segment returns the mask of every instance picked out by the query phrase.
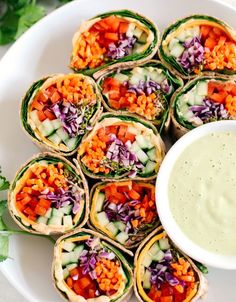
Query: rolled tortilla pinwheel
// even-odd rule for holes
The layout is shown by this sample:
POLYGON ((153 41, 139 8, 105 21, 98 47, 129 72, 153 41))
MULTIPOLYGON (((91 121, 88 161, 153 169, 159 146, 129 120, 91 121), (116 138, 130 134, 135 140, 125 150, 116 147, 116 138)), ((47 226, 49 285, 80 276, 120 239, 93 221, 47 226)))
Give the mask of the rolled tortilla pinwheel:
POLYGON ((101 104, 101 95, 93 79, 89 77, 79 74, 56 74, 42 79, 34 83, 27 92, 22 101, 20 115, 21 120, 23 127, 26 132, 35 143, 41 147, 48 150, 55 151, 62 155, 72 155, 76 150, 82 138, 86 132, 90 130, 102 111, 101 104))
POLYGON ((70 67, 77 72, 81 72, 88 75, 93 75, 96 79, 101 76, 104 70, 111 70, 118 67, 123 67, 128 65, 131 67, 135 66, 139 63, 144 63, 153 57, 157 51, 159 40, 159 32, 155 24, 145 17, 135 12, 127 10, 121 10, 119 11, 111 11, 97 16, 82 23, 78 30, 75 34, 72 41, 73 47, 70 65, 70 67))
POLYGON ((111 178, 116 179, 122 178, 126 176, 131 177, 135 177, 139 179, 154 179, 159 168, 165 153, 165 146, 160 136, 153 125, 139 118, 126 114, 122 114, 118 112, 116 115, 108 113, 102 115, 100 120, 89 134, 82 141, 78 150, 78 159, 85 174, 92 178, 109 179, 111 178))
POLYGON ((169 119, 169 102, 170 98, 176 89, 182 86, 183 81, 174 75, 160 62, 152 59, 151 61, 133 68, 127 67, 110 72, 107 73, 100 78, 97 82, 103 97, 103 106, 109 111, 114 113, 119 110, 135 114, 151 122, 160 129, 165 125, 168 129, 169 119))
POLYGON ((206 123, 214 121, 232 119, 236 119, 236 80, 231 77, 221 76, 213 77, 206 76, 194 79, 188 83, 182 88, 180 89, 173 95, 171 103, 171 115, 173 126, 173 133, 176 138, 178 138, 192 129, 206 123))
POLYGON ((73 302, 107 302, 111 301, 116 302, 128 302, 132 294, 133 280, 133 274, 131 266, 122 253, 130 253, 121 246, 100 234, 87 229, 79 229, 58 239, 54 250, 53 273, 53 278, 56 287, 62 296, 66 301, 73 302))
POLYGON ((211 72, 223 74, 236 74, 236 64, 235 60, 236 54, 236 31, 224 22, 214 17, 203 15, 194 15, 183 19, 181 19, 168 27, 164 32, 159 51, 160 58, 168 67, 182 77, 187 79, 198 75, 202 72, 211 72))
POLYGON ((64 158, 53 153, 42 153, 37 155, 24 164, 17 173, 10 187, 8 203, 10 212, 17 224, 23 229, 32 233, 49 234, 61 234, 72 230, 76 227, 84 225, 87 221, 89 208, 88 206, 89 202, 88 189, 87 183, 79 167, 77 168, 64 158))
POLYGON ((208 287, 206 279, 201 272, 195 265, 192 260, 188 257, 175 246, 167 236, 162 227, 160 227, 154 231, 145 239, 136 252, 135 257, 135 268, 134 272, 135 284, 135 293, 138 301, 143 302, 169 301, 182 302, 192 302, 196 301, 206 293, 208 287))
POLYGON ((160 224, 155 204, 155 185, 153 184, 142 181, 130 180, 124 180, 120 181, 104 182, 95 185, 92 190, 90 196, 90 225, 98 231, 103 233, 112 239, 118 242, 128 249, 138 246, 143 239, 155 228, 160 224))

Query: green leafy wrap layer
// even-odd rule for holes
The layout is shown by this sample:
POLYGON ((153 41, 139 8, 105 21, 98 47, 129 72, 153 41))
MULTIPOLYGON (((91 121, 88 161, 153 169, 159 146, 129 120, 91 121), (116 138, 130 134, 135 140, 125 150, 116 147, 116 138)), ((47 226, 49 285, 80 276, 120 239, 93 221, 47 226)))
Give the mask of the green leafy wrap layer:
POLYGON ((126 250, 120 245, 98 233, 87 229, 77 229, 79 230, 59 238, 55 246, 54 253, 54 259, 52 269, 55 285, 62 297, 71 302, 84 302, 88 301, 101 302, 125 302, 129 300, 132 294, 133 279, 132 274, 132 268, 123 253, 132 254, 126 250))
POLYGON ((131 66, 135 66, 139 63, 145 62, 153 57, 158 49, 159 37, 159 31, 153 22, 138 13, 127 10, 122 10, 118 11, 112 11, 94 17, 84 22, 75 34, 73 38, 73 47, 70 66, 73 69, 77 72, 81 72, 87 75, 93 75, 96 79, 106 70, 110 70, 118 67, 131 66))
POLYGON ((160 62, 155 60, 150 61, 134 68, 127 67, 104 74, 97 82, 103 97, 103 106, 109 111, 114 113, 118 110, 135 114, 151 122, 160 129, 162 129, 164 125, 167 129, 169 125, 169 102, 172 95, 176 89, 182 86, 182 80, 174 75, 160 62))
POLYGON ((156 129, 153 125, 146 121, 131 115, 118 112, 116 115, 108 113, 102 115, 99 121, 92 130, 82 141, 78 150, 78 159, 85 174, 93 178, 107 179, 111 178, 118 179, 126 176, 144 179, 151 179, 155 177, 164 156, 165 148, 164 144, 156 129))
POLYGON ((234 60, 236 53, 236 32, 228 25, 224 22, 216 18, 205 15, 193 15, 186 18, 181 19, 171 25, 164 31, 159 50, 159 55, 164 64, 183 78, 188 78, 195 77, 203 72, 206 73, 211 72, 225 74, 236 74, 236 66, 234 60))
POLYGON ((76 150, 83 136, 89 131, 96 121, 102 111, 101 102, 102 97, 93 79, 79 74, 55 74, 42 79, 32 84, 22 101, 21 105, 20 116, 23 128, 29 137, 38 145, 45 150, 55 151, 62 155, 72 155, 76 150))
POLYGON ((79 167, 73 166, 69 161, 62 157, 52 153, 41 153, 28 160, 19 170, 16 174, 9 190, 8 202, 9 210, 13 218, 20 227, 27 231, 32 233, 49 234, 56 233, 61 234, 69 231, 79 226, 83 226, 86 222, 88 218, 88 208, 89 196, 87 183, 79 167))

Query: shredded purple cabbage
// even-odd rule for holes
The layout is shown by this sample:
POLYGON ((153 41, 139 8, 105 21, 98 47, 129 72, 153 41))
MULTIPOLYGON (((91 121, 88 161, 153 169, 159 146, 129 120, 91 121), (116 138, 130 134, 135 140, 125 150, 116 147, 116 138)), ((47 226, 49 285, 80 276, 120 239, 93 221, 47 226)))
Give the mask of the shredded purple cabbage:
POLYGON ((154 285, 159 289, 163 283, 167 282, 168 283, 172 286, 176 286, 176 285, 180 284, 185 287, 185 282, 178 280, 173 274, 173 270, 170 264, 172 263, 173 257, 171 251, 172 250, 167 250, 164 255, 164 259, 160 261, 152 267, 147 268, 151 273, 151 277, 150 281, 152 285, 154 285))
POLYGON ((228 118, 228 113, 224 106, 224 104, 221 104, 213 101, 209 99, 204 99, 202 105, 194 105, 189 108, 197 118, 198 116, 202 121, 206 121, 212 118, 221 119, 223 118, 224 119, 228 118))
MULTIPOLYGON (((51 110, 53 111, 57 118, 61 120, 64 129, 66 130, 70 137, 75 137, 79 134, 79 130, 80 126, 83 122, 83 113, 79 111, 77 107, 73 104, 69 102, 61 101, 57 103, 56 103, 51 106, 51 110)), ((85 132, 83 131, 84 132, 80 134, 82 134, 85 132)))
POLYGON ((167 79, 163 80, 161 84, 158 83, 151 79, 147 79, 146 81, 140 80, 138 84, 136 85, 132 84, 128 81, 123 83, 123 85, 127 88, 128 92, 131 92, 137 95, 137 96, 142 95, 147 95, 147 96, 158 90, 162 90, 165 93, 169 93, 171 89, 167 79))
MULTIPOLYGON (((117 138, 115 134, 111 134, 110 137, 110 144, 107 150, 106 154, 106 158, 111 162, 119 164, 119 166, 124 167, 128 169, 132 169, 132 174, 134 170, 137 173, 136 171, 144 168, 144 167, 138 159, 136 155, 130 150, 131 146, 131 142, 129 141, 128 140, 125 144, 117 138)), ((111 166, 108 167, 112 168, 111 166)))
POLYGON ((69 205, 72 205, 72 210, 73 214, 79 213, 78 212, 80 208, 80 202, 82 198, 80 189, 76 184, 72 183, 71 183, 68 190, 66 192, 64 189, 60 188, 55 192, 49 192, 48 190, 44 190, 42 195, 40 195, 40 198, 44 198, 49 200, 51 201, 53 206, 57 209, 65 207, 69 205))
POLYGON ((204 59, 204 55, 205 49, 201 42, 200 38, 196 36, 194 38, 186 40, 183 44, 183 45, 185 49, 181 56, 178 58, 178 62, 182 65, 184 69, 190 72, 194 68, 202 64, 204 59))
POLYGON ((128 55, 130 55, 133 48, 135 44, 137 39, 134 37, 128 37, 125 35, 120 35, 120 40, 116 43, 110 43, 108 47, 108 51, 107 56, 108 58, 116 60, 116 59, 120 59, 128 55))
POLYGON ((103 248, 101 247, 100 240, 99 238, 89 238, 85 243, 89 249, 89 250, 84 249, 80 256, 79 261, 80 259, 80 265, 82 268, 82 274, 86 275, 88 273, 93 280, 97 279, 96 270, 95 272, 96 263, 102 258, 108 259, 111 260, 115 259, 116 255, 112 252, 109 252, 103 248))

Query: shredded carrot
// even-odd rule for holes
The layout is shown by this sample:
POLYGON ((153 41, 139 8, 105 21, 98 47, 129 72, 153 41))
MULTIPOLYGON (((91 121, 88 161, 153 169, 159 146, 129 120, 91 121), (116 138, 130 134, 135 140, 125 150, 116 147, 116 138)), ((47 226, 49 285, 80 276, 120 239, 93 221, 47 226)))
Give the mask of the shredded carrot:
POLYGON ((109 293, 111 290, 115 290, 115 292, 119 289, 122 283, 122 276, 119 271, 120 265, 118 261, 105 259, 106 258, 103 258, 97 262, 96 265, 95 269, 97 277, 97 280, 99 287, 101 290, 109 293))

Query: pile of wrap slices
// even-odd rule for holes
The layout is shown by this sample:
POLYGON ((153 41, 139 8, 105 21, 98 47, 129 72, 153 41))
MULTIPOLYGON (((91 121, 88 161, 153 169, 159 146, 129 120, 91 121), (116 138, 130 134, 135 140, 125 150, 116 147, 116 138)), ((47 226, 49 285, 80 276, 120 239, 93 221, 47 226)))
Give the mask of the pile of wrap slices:
POLYGON ((20 117, 23 128, 27 135, 44 151, 30 159, 17 171, 9 192, 9 210, 16 223, 23 229, 33 233, 63 235, 56 241, 53 267, 53 280, 58 291, 68 302, 87 302, 129 301, 134 289, 137 301, 154 302, 168 302, 195 301, 207 291, 206 280, 190 258, 174 245, 160 225, 155 202, 155 178, 165 154, 165 145, 160 134, 169 131, 176 138, 196 127, 215 120, 234 119, 236 115, 236 83, 233 76, 236 72, 236 33, 227 24, 213 17, 202 15, 194 15, 177 21, 164 31, 161 38, 156 23, 135 12, 123 10, 101 14, 82 23, 73 38, 73 47, 69 66, 76 72, 69 74, 55 74, 44 77, 33 83, 26 93, 21 104, 20 117))

